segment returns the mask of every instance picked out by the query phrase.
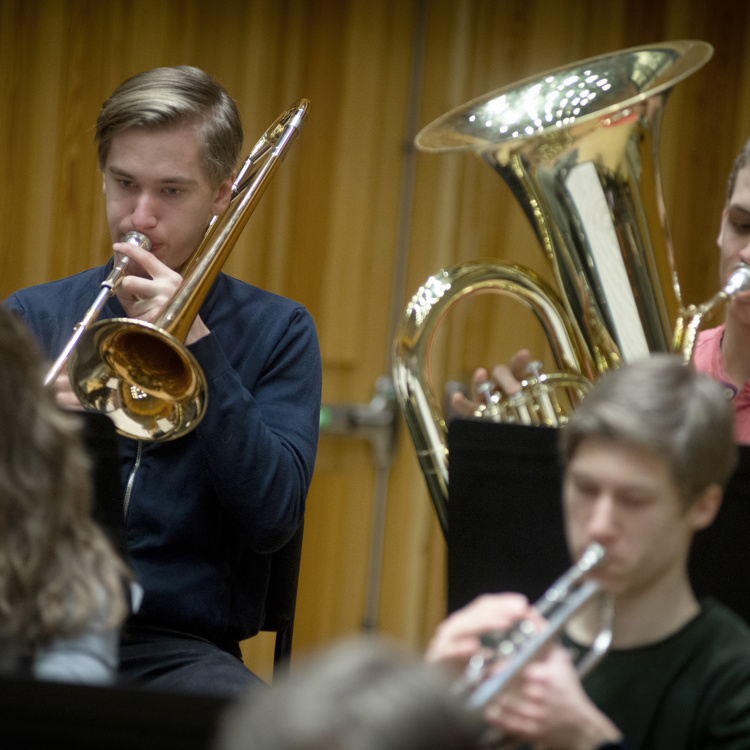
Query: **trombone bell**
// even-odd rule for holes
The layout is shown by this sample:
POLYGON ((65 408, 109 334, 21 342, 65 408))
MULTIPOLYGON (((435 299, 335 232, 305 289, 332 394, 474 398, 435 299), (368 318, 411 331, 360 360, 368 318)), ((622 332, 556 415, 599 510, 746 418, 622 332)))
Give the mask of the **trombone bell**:
POLYGON ((94 335, 83 337, 70 357, 71 386, 86 410, 100 412, 110 417, 119 431, 136 439, 165 441, 185 434, 202 419, 207 403, 207 383, 201 367, 190 351, 168 332, 152 324, 134 319, 118 318, 100 321, 93 330, 94 335))

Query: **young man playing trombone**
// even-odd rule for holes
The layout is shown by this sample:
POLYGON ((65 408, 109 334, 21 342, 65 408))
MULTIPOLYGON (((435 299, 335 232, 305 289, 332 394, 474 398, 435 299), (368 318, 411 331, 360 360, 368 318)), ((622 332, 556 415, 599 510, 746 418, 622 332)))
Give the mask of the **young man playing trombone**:
MULTIPOLYGON (((119 441, 130 562, 144 591, 142 604, 128 625, 121 652, 122 679, 168 690, 226 693, 238 692, 258 681, 239 659, 239 641, 256 633, 262 624, 269 573, 269 554, 290 540, 301 524, 317 446, 321 379, 320 352, 312 318, 301 305, 218 273, 184 341, 207 377, 209 395, 206 415, 193 431, 171 442, 150 442, 123 437, 119 441)), ((198 245, 210 219, 227 207, 244 135, 235 102, 219 84, 197 68, 180 66, 146 71, 123 82, 104 103, 97 122, 96 138, 114 255, 129 257, 128 272, 98 317, 154 320, 181 283, 180 269, 198 245), (149 239, 152 252, 122 241, 130 230, 149 239)), ((112 259, 104 266, 13 294, 5 303, 29 324, 50 362, 60 353, 114 264, 112 259)), ((55 382, 58 403, 69 408, 80 407, 65 372, 55 382)))
MULTIPOLYGON (((569 651, 558 644, 528 666, 486 707, 486 718, 504 734, 536 746, 561 750, 590 750, 603 747, 654 748, 750 748, 750 629, 739 617, 713 601, 698 602, 688 579, 688 556, 693 535, 711 524, 721 505, 723 489, 736 463, 732 411, 718 383, 683 366, 679 356, 659 355, 625 366, 601 379, 561 430, 561 451, 565 464, 562 497, 566 537, 571 557, 576 559, 595 541, 605 549, 605 562, 591 574, 614 599, 613 642, 604 660, 581 684, 569 651)), ((428 660, 454 662, 461 667, 479 647, 479 634, 505 629, 518 619, 528 618, 544 626, 525 598, 514 593, 482 596, 448 618, 438 629, 427 651, 428 660)), ((592 642, 598 629, 598 613, 587 611, 569 622, 563 641, 575 652, 592 642)))

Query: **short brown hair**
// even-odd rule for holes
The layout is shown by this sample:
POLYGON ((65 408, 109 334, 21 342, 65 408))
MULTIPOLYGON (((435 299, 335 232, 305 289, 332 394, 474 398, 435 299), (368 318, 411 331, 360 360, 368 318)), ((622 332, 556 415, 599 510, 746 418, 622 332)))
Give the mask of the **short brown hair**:
POLYGON ((694 372, 678 355, 655 354, 647 358, 630 363, 604 376, 584 398, 561 432, 561 454, 566 463, 571 460, 582 441, 588 438, 605 438, 639 447, 667 460, 687 507, 709 485, 726 485, 737 463, 738 453, 733 434, 733 410, 723 388, 708 376, 694 372))
POLYGON ((204 71, 190 66, 175 66, 151 69, 130 77, 118 86, 102 106, 96 126, 99 166, 104 170, 113 138, 120 133, 132 127, 155 129, 194 123, 199 130, 203 165, 212 187, 216 187, 232 175, 237 165, 243 140, 241 119, 235 103, 222 86, 204 71))
POLYGON ((485 728, 483 720, 466 709, 457 696, 450 693, 450 678, 441 665, 427 663, 384 639, 361 637, 340 642, 314 655, 291 675, 261 694, 256 691, 237 703, 224 716, 212 750, 455 750, 477 747, 485 728))

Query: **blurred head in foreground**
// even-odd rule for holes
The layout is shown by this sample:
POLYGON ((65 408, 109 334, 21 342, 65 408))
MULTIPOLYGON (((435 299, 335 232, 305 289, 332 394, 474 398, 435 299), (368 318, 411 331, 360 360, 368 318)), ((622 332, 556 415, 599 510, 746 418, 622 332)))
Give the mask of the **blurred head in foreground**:
POLYGON ((458 750, 477 746, 484 722, 469 713, 450 695, 448 678, 437 665, 426 665, 420 660, 380 641, 363 639, 342 643, 317 655, 286 679, 277 683, 264 693, 257 691, 232 707, 224 717, 214 750, 403 750, 458 750))

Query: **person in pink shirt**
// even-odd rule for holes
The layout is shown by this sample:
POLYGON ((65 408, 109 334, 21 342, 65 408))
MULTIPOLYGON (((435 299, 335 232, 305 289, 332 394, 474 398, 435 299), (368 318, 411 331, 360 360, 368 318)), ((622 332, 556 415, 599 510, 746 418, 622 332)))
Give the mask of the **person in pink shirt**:
MULTIPOLYGON (((709 375, 725 387, 735 412, 735 438, 738 444, 750 444, 750 293, 743 293, 734 297, 727 303, 725 321, 722 325, 699 332, 692 357, 695 370, 709 375)), ((738 263, 750 264, 750 139, 736 158, 728 180, 727 199, 723 210, 717 243, 720 249, 720 280, 722 288, 738 263)), ((533 354, 525 349, 516 353, 507 364, 497 364, 489 371, 481 367, 475 371, 472 384, 473 395, 468 397, 459 392, 453 394, 451 406, 456 413, 470 416, 478 406, 477 391, 484 382, 490 380, 496 388, 509 395, 516 393, 521 389, 520 382, 527 372, 533 354)))
MULTIPOLYGON (((693 364, 696 370, 709 375, 726 387, 731 398, 735 413, 735 438, 739 444, 750 444, 750 294, 740 294, 727 303, 724 323, 720 326, 699 332, 693 356, 693 364)), ((728 181, 727 200, 723 211, 717 243, 720 249, 720 281, 725 283, 734 267, 739 263, 750 264, 750 140, 737 156, 728 181)))

